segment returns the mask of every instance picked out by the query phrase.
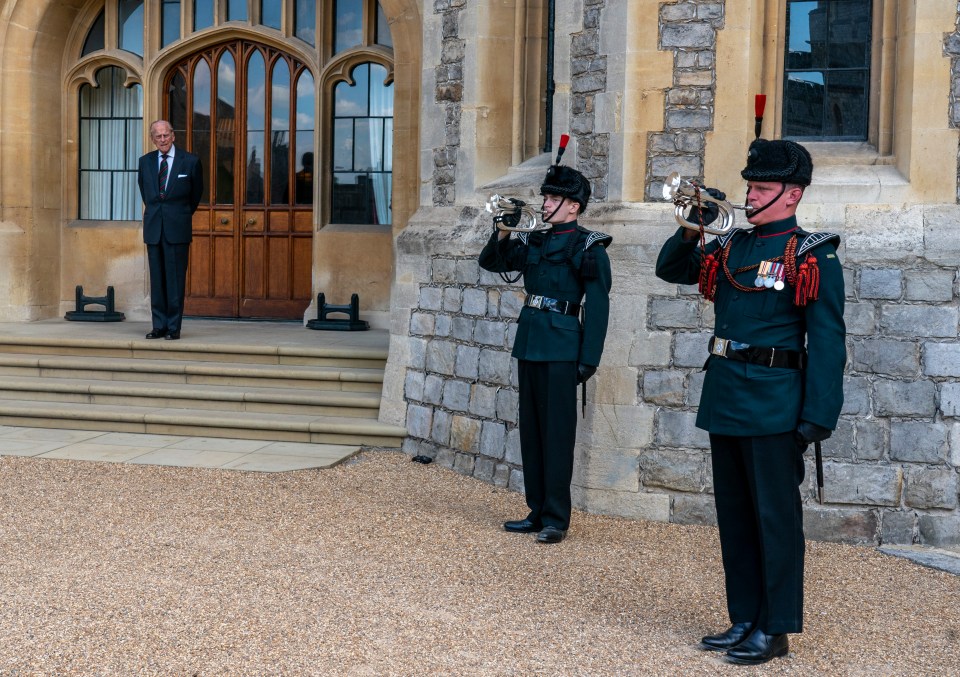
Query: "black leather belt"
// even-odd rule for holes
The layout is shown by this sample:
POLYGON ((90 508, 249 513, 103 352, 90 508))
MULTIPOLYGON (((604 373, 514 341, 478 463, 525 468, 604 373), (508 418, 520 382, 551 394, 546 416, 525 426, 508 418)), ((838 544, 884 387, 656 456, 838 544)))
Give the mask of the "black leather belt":
POLYGON ((754 346, 713 336, 709 343, 709 353, 713 355, 737 361, 763 365, 771 367, 778 367, 794 369, 804 369, 806 365, 806 352, 754 346))
POLYGON ((581 305, 566 301, 562 301, 538 295, 526 295, 524 305, 530 307, 566 315, 579 316, 581 305))

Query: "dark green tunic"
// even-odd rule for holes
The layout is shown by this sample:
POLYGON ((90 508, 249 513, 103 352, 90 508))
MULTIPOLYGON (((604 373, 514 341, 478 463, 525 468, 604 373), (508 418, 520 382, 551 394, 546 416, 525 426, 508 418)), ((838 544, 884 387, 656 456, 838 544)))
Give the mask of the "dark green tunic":
POLYGON ((584 303, 583 327, 577 317, 525 307, 521 310, 512 355, 519 360, 538 361, 570 361, 596 367, 600 361, 608 324, 611 275, 609 258, 605 250, 612 238, 605 234, 587 230, 573 223, 557 226, 557 230, 571 232, 559 234, 553 232, 525 234, 521 237, 498 240, 496 230, 479 256, 480 267, 493 272, 522 271, 524 288, 527 293, 575 303, 584 303), (583 275, 585 259, 589 259, 587 268, 596 271, 583 275))
MULTIPOLYGON (((719 337, 756 346, 808 351, 808 365, 805 371, 764 366, 711 356, 707 365, 696 425, 712 433, 742 436, 770 435, 794 430, 801 419, 834 430, 843 404, 842 379, 845 362, 844 285, 841 266, 834 247, 835 237, 822 237, 822 243, 812 249, 820 271, 819 299, 800 307, 794 305, 794 289, 788 283, 782 291, 767 288, 754 292, 742 292, 731 285, 722 270, 718 272, 715 305, 715 334, 719 337)), ((729 271, 781 256, 797 225, 794 216, 750 231, 738 229, 723 237, 732 238, 729 271)), ((701 256, 697 241, 683 241, 683 227, 664 244, 657 261, 656 276, 669 282, 692 285, 698 282, 701 256)), ((757 269, 734 275, 738 283, 753 289, 757 269)), ((721 246, 716 239, 706 245, 708 254, 721 246)), ((798 231, 801 241, 812 235, 798 231)))

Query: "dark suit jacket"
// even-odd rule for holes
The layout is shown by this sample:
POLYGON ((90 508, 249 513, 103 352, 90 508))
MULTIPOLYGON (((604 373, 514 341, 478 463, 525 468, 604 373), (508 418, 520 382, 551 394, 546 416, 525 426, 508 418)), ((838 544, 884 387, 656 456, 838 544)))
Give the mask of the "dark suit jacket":
POLYGON ((200 202, 203 189, 203 174, 200 160, 197 156, 177 147, 170 170, 165 197, 161 199, 159 189, 159 151, 153 151, 139 158, 138 183, 145 208, 143 218, 143 239, 146 244, 160 244, 162 233, 168 242, 176 244, 190 243, 192 239, 192 216, 200 202))

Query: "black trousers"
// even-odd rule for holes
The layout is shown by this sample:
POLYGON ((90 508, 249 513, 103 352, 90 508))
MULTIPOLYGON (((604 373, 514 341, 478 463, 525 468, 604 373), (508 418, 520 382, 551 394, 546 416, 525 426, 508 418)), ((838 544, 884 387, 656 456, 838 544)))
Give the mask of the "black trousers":
POLYGON ((714 487, 729 614, 732 623, 754 622, 769 635, 802 632, 804 544, 801 500, 799 488, 804 476, 802 450, 791 433, 756 437, 738 437, 710 434, 714 487))
POLYGON ((520 360, 518 364, 519 396, 519 428, 526 500, 530 511, 528 518, 536 524, 568 530, 571 511, 570 483, 572 479, 577 418, 576 362, 536 362, 520 360))
POLYGON ((172 244, 161 237, 161 242, 155 245, 147 244, 149 270, 152 319, 152 328, 178 333, 181 329, 190 243, 172 244))

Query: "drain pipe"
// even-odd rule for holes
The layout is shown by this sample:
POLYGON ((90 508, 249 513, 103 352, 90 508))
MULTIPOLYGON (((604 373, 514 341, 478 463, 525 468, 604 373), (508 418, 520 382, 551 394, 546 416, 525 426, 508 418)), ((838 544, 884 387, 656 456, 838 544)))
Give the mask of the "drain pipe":
POLYGON ((554 72, 555 13, 555 0, 548 0, 547 50, 546 59, 546 85, 545 124, 543 152, 552 152, 553 101, 555 91, 554 72))

